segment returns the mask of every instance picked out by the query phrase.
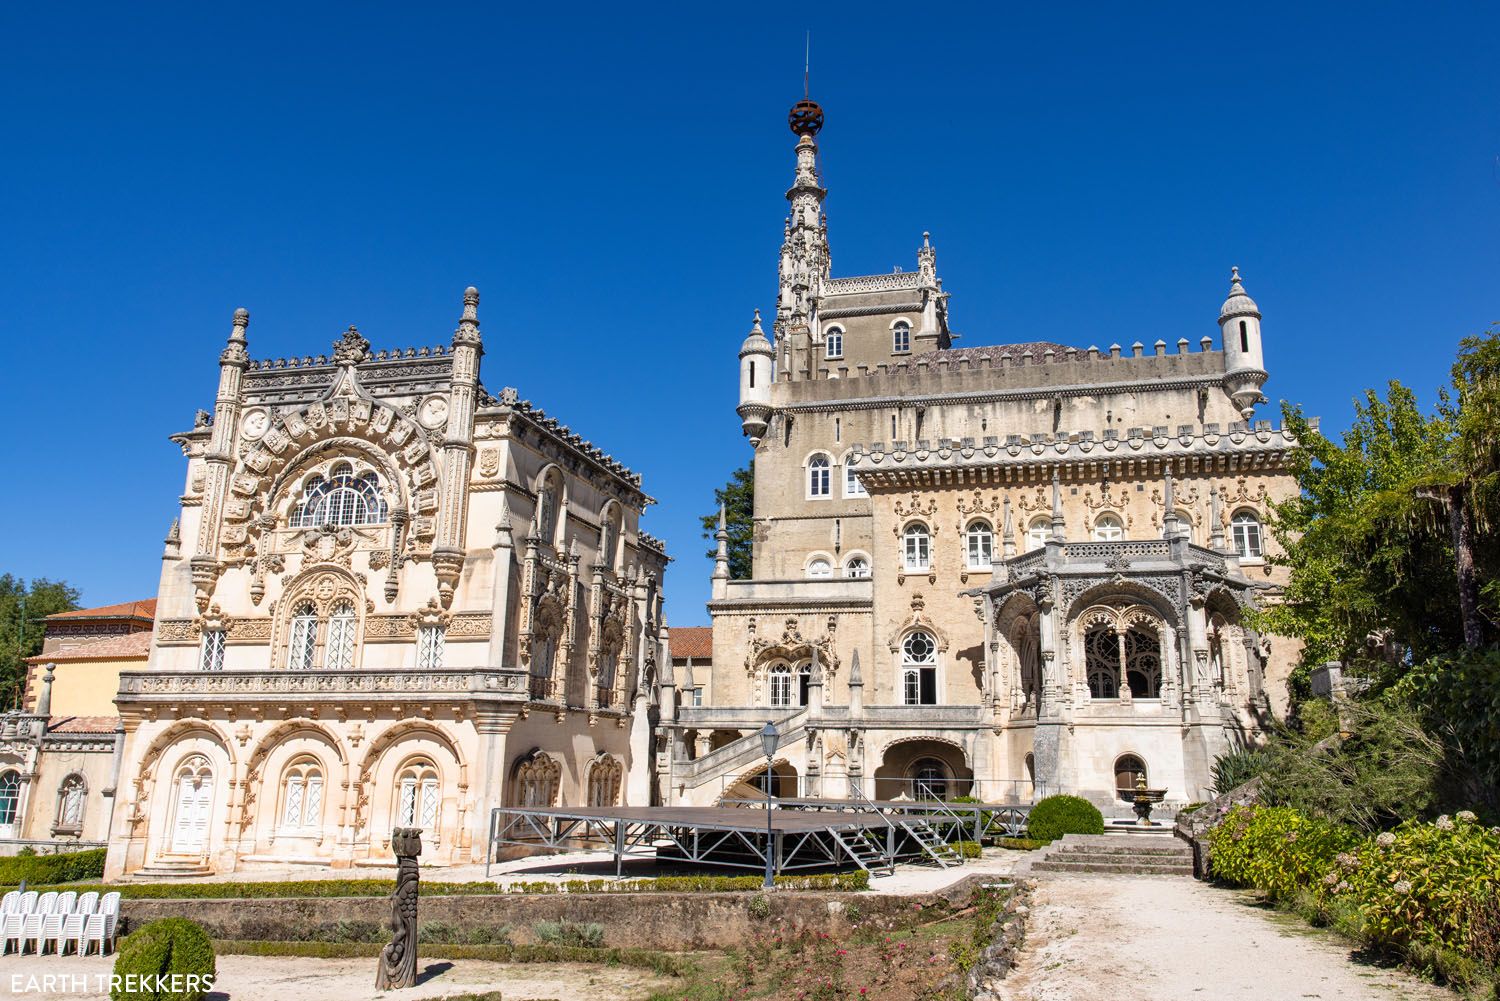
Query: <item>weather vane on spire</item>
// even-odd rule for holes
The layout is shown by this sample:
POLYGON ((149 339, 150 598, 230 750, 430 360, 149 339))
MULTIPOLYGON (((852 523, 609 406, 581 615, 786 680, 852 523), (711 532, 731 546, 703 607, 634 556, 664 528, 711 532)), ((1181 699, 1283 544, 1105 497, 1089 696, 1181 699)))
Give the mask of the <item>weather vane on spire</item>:
POLYGON ((793 106, 789 114, 788 121, 792 132, 799 137, 813 137, 820 131, 824 123, 823 111, 818 104, 810 99, 810 31, 806 33, 804 75, 804 99, 793 106))

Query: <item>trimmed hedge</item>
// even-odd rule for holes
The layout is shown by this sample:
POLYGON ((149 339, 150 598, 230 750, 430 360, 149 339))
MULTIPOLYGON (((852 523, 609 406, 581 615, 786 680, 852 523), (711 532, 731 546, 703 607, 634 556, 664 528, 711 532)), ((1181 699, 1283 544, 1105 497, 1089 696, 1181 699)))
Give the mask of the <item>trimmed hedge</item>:
MULTIPOLYGON (((675 955, 657 950, 629 948, 593 948, 547 944, 525 945, 474 945, 428 944, 420 947, 420 956, 427 958, 482 960, 517 963, 593 963, 637 967, 670 976, 681 976, 690 968, 689 963, 675 955)), ((378 957, 383 947, 382 943, 215 940, 213 944, 220 954, 325 958, 349 958, 378 957)))
MULTIPOLYGON (((69 889, 119 891, 124 899, 259 899, 388 896, 394 889, 395 881, 378 879, 356 880, 325 880, 195 883, 152 883, 76 886, 69 889)), ((457 896, 527 894, 689 892, 711 893, 760 891, 763 887, 763 876, 670 876, 636 880, 578 879, 559 882, 525 881, 504 885, 492 882, 451 883, 422 881, 421 893, 430 896, 457 896)), ((776 876, 777 888, 832 892, 857 892, 869 889, 869 873, 860 869, 850 872, 776 876)))
POLYGON ((1044 798, 1031 808, 1028 817, 1028 834, 1031 839, 1049 843, 1068 834, 1097 835, 1105 833, 1102 813, 1090 802, 1079 797, 1067 795, 1055 795, 1044 798))
POLYGON ((213 945, 206 932, 195 922, 182 918, 168 918, 149 923, 121 940, 113 968, 111 1001, 200 1001, 211 987, 216 976, 216 961, 213 945))
POLYGON ((103 878, 106 849, 93 849, 84 851, 51 855, 24 855, 0 857, 0 885, 17 885, 25 880, 29 888, 103 878))
POLYGON ((964 840, 951 843, 950 847, 965 860, 982 858, 982 847, 980 843, 972 840, 964 840))
POLYGON ((1046 846, 1049 842, 1025 838, 1001 838, 996 841, 997 846, 1005 849, 1023 851, 1030 851, 1039 849, 1046 846))

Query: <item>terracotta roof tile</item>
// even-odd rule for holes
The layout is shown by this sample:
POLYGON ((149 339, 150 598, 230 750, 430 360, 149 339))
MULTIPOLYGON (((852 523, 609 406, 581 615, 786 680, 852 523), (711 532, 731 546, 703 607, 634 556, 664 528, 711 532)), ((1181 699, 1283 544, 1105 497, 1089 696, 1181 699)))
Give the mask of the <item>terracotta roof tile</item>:
POLYGON ((57 613, 46 617, 46 621, 74 621, 82 619, 109 618, 137 618, 154 620, 157 598, 150 598, 136 601, 57 613))
POLYGON ((690 657, 697 661, 709 661, 712 656, 712 627, 673 627, 670 633, 671 654, 674 661, 690 657))
POLYGON ((145 658, 149 654, 153 633, 143 630, 131 633, 90 638, 63 649, 27 658, 28 663, 66 662, 71 661, 107 659, 145 658))

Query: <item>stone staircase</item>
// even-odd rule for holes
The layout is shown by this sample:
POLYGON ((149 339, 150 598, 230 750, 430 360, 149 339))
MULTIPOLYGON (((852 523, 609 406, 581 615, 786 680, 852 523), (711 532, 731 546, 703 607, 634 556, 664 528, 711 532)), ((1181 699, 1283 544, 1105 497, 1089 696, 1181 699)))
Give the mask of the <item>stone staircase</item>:
POLYGON ((1037 852, 1027 865, 1031 872, 1052 873, 1191 876, 1193 871, 1191 845, 1169 835, 1074 835, 1070 834, 1037 852))

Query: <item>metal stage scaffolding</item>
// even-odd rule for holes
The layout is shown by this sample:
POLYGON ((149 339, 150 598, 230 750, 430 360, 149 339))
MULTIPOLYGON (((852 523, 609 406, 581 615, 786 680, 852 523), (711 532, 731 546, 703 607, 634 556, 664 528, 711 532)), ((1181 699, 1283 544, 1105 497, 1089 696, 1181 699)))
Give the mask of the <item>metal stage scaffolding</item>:
POLYGON ((619 876, 626 857, 764 871, 769 850, 775 874, 856 866, 877 875, 889 875, 897 861, 932 862, 944 868, 962 864, 963 856, 949 844, 977 831, 980 837, 1000 831, 1024 830, 1025 812, 1014 807, 917 801, 776 800, 768 815, 761 800, 713 807, 503 807, 492 810, 485 874, 506 846, 563 852, 590 848, 612 851, 619 876))

